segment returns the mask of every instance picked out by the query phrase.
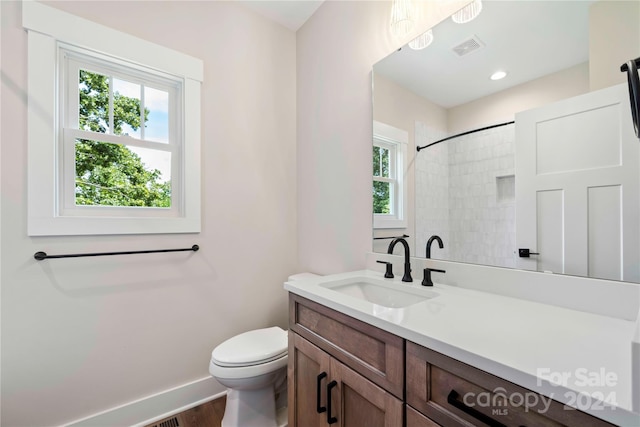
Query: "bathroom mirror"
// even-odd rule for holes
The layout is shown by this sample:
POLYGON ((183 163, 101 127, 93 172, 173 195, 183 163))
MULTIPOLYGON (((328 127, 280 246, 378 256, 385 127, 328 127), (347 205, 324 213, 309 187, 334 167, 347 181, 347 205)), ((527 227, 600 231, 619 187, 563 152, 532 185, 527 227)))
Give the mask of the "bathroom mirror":
POLYGON ((632 133, 631 124, 627 125, 628 95, 624 93, 620 104, 615 100, 625 76, 610 73, 615 81, 602 77, 601 68, 619 71, 620 63, 612 63, 609 50, 622 46, 640 55, 640 28, 634 2, 612 1, 484 1, 480 16, 462 25, 447 19, 432 29, 433 42, 419 51, 405 45, 373 66, 374 174, 374 202, 376 194, 401 155, 396 155, 376 129, 387 129, 406 136, 404 166, 404 184, 409 198, 397 209, 408 225, 384 228, 374 219, 373 251, 386 252, 390 237, 408 234, 413 256, 425 257, 427 240, 433 235, 441 236, 445 247, 431 246, 431 258, 487 265, 636 282, 640 282, 640 154, 637 139, 627 147, 622 140, 632 133), (573 197, 568 184, 549 184, 543 189, 531 185, 526 164, 534 162, 535 176, 556 177, 567 171, 582 186, 573 197), (625 181, 597 180, 614 165, 625 181), (415 151, 439 140, 466 132, 470 133, 415 151), (506 77, 494 81, 490 78, 496 71, 505 71, 506 77), (614 17, 631 13, 632 18, 621 21, 614 17), (574 122, 555 120, 561 117, 577 117, 574 122), (504 125, 477 132, 472 131, 500 124, 504 125), (620 31, 609 26, 628 26, 620 31))

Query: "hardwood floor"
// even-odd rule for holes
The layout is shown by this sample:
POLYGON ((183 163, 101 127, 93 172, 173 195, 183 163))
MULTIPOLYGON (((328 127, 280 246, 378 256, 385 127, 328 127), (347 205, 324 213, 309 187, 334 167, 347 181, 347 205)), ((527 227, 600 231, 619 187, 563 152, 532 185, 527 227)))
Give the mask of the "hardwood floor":
POLYGON ((226 403, 226 396, 218 399, 208 402, 183 412, 159 421, 145 427, 220 427, 226 403))

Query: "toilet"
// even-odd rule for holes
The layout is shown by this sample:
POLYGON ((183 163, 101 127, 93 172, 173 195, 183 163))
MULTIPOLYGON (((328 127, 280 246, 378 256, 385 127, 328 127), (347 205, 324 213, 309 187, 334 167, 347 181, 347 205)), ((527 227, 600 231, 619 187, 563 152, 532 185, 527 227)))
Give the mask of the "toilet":
POLYGON ((287 417, 286 375, 287 367, 287 332, 279 327, 271 327, 242 333, 223 342, 213 350, 209 368, 209 373, 228 389, 225 412, 222 421, 222 427, 287 427, 287 417))
MULTIPOLYGON (((231 338, 218 345, 212 352, 209 368, 209 373, 228 389, 225 412, 222 421, 222 427, 287 427, 287 387, 288 333, 277 326, 245 332, 231 338)), ((300 273, 288 277, 289 281, 317 278, 319 276, 312 273, 300 273)))

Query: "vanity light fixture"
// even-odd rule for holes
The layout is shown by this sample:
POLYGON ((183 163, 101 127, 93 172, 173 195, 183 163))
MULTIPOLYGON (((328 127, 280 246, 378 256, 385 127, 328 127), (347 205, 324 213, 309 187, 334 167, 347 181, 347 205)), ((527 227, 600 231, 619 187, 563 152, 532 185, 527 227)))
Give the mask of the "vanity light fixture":
POLYGON ((411 49, 418 50, 424 49, 432 43, 434 38, 432 29, 430 29, 417 37, 408 44, 411 49))
POLYGON ((391 16, 390 25, 391 33, 396 36, 401 36, 407 34, 413 29, 414 23, 414 6, 412 0, 393 0, 391 10, 391 16))
POLYGON ((494 72, 490 77, 491 80, 499 80, 504 78, 508 74, 504 71, 501 70, 494 72))
POLYGON ((451 17, 454 22, 460 24, 466 23, 471 21, 477 17, 480 13, 482 9, 482 0, 474 0, 474 1, 455 13, 451 17))

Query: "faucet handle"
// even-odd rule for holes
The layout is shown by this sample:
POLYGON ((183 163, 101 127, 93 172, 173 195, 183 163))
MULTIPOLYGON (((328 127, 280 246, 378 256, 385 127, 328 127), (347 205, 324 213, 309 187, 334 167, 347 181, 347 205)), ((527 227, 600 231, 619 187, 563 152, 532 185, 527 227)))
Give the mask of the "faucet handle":
POLYGON ((387 278, 394 278, 394 277, 392 269, 393 266, 391 262, 381 261, 383 260, 378 260, 375 262, 382 264, 386 264, 386 268, 384 277, 387 278))
POLYGON ((424 268, 424 277, 422 282, 422 286, 433 286, 433 282, 431 278, 431 272, 447 273, 445 272, 447 271, 440 269, 428 268, 424 268))

